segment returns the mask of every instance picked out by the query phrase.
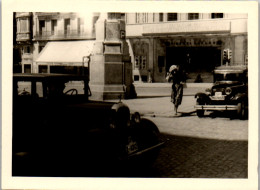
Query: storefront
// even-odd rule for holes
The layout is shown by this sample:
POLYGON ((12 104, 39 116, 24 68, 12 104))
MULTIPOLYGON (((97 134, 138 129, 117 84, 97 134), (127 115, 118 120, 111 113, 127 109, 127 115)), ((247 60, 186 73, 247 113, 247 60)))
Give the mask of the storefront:
POLYGON ((35 62, 37 70, 38 70, 37 73, 62 73, 75 74, 79 74, 83 73, 83 68, 88 67, 88 60, 87 56, 89 56, 91 52, 93 47, 94 41, 64 41, 60 42, 48 42, 47 44, 41 52, 35 62))
POLYGON ((184 69, 187 74, 187 82, 200 82, 209 83, 213 82, 212 72, 215 67, 222 65, 247 65, 248 50, 247 29, 247 15, 238 15, 226 14, 217 20, 208 16, 211 14, 202 14, 194 20, 189 20, 186 13, 180 13, 176 21, 157 20, 156 14, 148 14, 148 20, 142 20, 142 22, 135 18, 139 18, 137 14, 127 14, 128 24, 126 27, 127 34, 133 65, 133 78, 135 82, 166 82, 165 78, 170 66, 174 64, 179 65, 184 69), (232 57, 227 63, 223 58, 223 54, 225 49, 232 51, 232 57))
POLYGON ((164 45, 166 49, 166 61, 164 69, 166 73, 171 65, 179 65, 187 74, 187 82, 212 82, 213 80, 212 76, 212 72, 214 68, 222 64, 222 51, 224 47, 224 43, 225 39, 221 38, 208 38, 199 37, 195 38, 191 38, 177 39, 179 38, 165 40, 161 40, 164 45))

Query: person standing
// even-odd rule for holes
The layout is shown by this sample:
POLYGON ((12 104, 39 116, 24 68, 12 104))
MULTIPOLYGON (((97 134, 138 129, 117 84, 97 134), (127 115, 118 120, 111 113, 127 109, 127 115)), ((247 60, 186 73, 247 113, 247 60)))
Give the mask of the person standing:
POLYGON ((186 78, 183 71, 182 71, 178 65, 172 65, 169 69, 169 71, 166 78, 168 82, 171 82, 172 80, 172 88, 171 97, 171 101, 174 105, 174 110, 176 116, 177 114, 177 113, 179 105, 181 105, 182 101, 183 93, 183 84, 185 83, 186 79, 186 78))

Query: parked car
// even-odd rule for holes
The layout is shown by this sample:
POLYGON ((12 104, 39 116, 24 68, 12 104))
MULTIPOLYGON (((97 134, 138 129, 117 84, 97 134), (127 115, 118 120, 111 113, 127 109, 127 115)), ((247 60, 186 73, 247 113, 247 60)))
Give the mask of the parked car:
POLYGON ((136 163, 140 160, 147 162, 152 161, 157 155, 160 148, 163 144, 159 137, 160 133, 156 125, 148 119, 141 118, 139 112, 131 113, 127 105, 121 102, 90 101, 91 91, 88 84, 88 77, 63 74, 13 74, 13 111, 12 168, 12 176, 96 176, 111 175, 117 169, 124 165, 136 163), (110 167, 110 171, 106 170, 110 167))
POLYGON ((219 66, 214 71, 214 83, 211 89, 207 89, 205 93, 198 93, 195 95, 196 101, 196 105, 195 107, 198 117, 203 117, 205 111, 227 111, 235 113, 241 119, 246 119, 248 115, 248 72, 246 66, 219 66))

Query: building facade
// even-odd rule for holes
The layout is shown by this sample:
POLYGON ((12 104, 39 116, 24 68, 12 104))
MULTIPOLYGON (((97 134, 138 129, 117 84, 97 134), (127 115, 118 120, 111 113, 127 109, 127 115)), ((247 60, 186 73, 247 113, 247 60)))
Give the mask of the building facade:
POLYGON ((95 29, 94 25, 99 16, 99 13, 82 13, 38 12, 30 13, 32 12, 21 12, 15 13, 16 25, 16 47, 20 48, 21 56, 21 71, 24 73, 48 73, 52 72, 61 73, 78 73, 81 68, 84 55, 88 55, 90 51, 88 46, 92 44, 95 39, 95 29), (65 42, 75 42, 73 43, 63 43, 65 42), (49 48, 45 48, 48 43, 49 48), (48 52, 41 52, 45 50, 48 52), (73 58, 72 54, 75 54, 73 58), (84 49, 89 49, 85 51, 84 49))
MULTIPOLYGON (((187 74, 187 82, 196 82, 196 78, 200 76, 203 82, 213 82, 212 71, 217 66, 226 64, 231 65, 247 65, 248 54, 247 29, 247 14, 207 13, 119 13, 119 19, 124 19, 126 24, 126 37, 129 47, 130 54, 133 65, 133 80, 136 82, 165 82, 165 75, 171 65, 176 64, 181 66, 187 74), (227 49, 232 50, 232 57, 229 62, 224 61, 223 56, 223 52, 227 49)), ((94 42, 96 38, 95 24, 101 13, 85 13, 37 12, 33 13, 25 12, 15 13, 16 25, 16 43, 14 46, 17 54, 21 55, 20 66, 21 64, 21 72, 44 73, 52 72, 71 73, 76 73, 81 72, 82 65, 84 65, 84 55, 89 55, 94 42), (49 47, 44 49, 48 43, 49 47)))
POLYGON ((92 94, 91 99, 97 100, 125 98, 135 96, 132 84, 132 65, 128 45, 125 38, 125 28, 124 13, 75 13, 71 12, 67 13, 53 12, 44 12, 26 13, 15 13, 16 25, 16 41, 19 47, 21 54, 21 72, 26 73, 62 73, 71 74, 88 75, 90 79, 90 86, 92 94))
POLYGON ((33 25, 32 18, 32 13, 28 12, 22 12, 18 13, 15 13, 14 16, 15 19, 14 24, 14 46, 13 57, 17 59, 12 60, 14 61, 14 72, 31 72, 31 68, 33 61, 33 52, 32 31, 32 23, 33 25))
POLYGON ((166 73, 173 64, 179 65, 184 69, 187 74, 187 82, 196 82, 199 75, 203 82, 213 82, 212 73, 213 69, 217 66, 226 64, 231 65, 247 65, 248 48, 247 37, 247 14, 205 13, 127 13, 125 17, 126 21, 126 36, 131 47, 130 52, 133 64, 133 77, 135 82, 165 82, 166 73), (229 62, 224 61, 223 56, 224 49, 229 49, 232 53, 232 57, 229 62))

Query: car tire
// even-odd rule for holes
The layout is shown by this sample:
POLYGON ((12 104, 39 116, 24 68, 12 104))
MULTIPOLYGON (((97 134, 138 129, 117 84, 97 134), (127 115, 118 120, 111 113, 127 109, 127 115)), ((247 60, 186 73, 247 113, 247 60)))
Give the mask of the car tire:
POLYGON ((242 101, 238 103, 238 108, 237 113, 239 118, 241 119, 245 119, 246 117, 246 112, 245 103, 246 102, 242 101))
MULTIPOLYGON (((141 125, 142 131, 138 131, 140 132, 138 139, 138 141, 143 149, 145 149, 155 145, 159 143, 160 141, 160 133, 158 127, 151 121, 147 119, 143 118, 141 121, 141 125)), ((157 148, 145 154, 147 156, 145 156, 140 160, 143 160, 143 164, 146 163, 147 165, 151 165, 157 157, 160 149, 158 149, 157 148)))
MULTIPOLYGON (((196 110, 197 116, 201 118, 202 117, 204 117, 204 112, 206 111, 202 110, 196 110)), ((200 102, 197 98, 196 105, 206 105, 201 102, 201 101, 200 102)))

